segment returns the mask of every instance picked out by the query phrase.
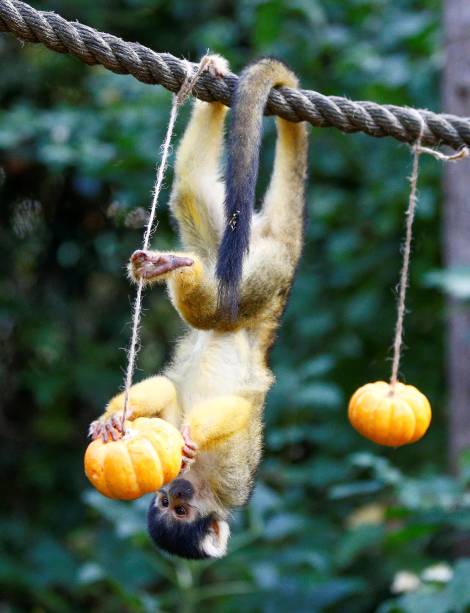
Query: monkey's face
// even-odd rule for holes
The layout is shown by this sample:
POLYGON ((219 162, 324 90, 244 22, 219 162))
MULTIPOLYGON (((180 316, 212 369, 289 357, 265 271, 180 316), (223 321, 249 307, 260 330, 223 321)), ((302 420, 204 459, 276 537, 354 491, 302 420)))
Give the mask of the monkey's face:
POLYGON ((148 530, 155 544, 169 553, 190 559, 201 559, 215 557, 221 557, 225 554, 230 533, 229 524, 209 508, 208 501, 196 493, 195 487, 188 479, 178 478, 157 493, 151 502, 148 512, 148 530))

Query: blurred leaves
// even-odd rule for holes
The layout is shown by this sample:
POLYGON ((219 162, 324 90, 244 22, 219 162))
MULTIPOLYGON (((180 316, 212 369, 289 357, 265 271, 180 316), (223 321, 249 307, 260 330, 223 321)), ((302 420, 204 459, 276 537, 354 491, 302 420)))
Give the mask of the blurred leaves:
POLYGON ((457 299, 464 300, 470 299, 470 268, 464 267, 459 268, 451 268, 440 271, 433 271, 424 277, 424 283, 430 287, 437 287, 447 294, 457 299))
POLYGON ((470 585, 468 579, 470 575, 470 558, 465 559, 461 559, 456 565, 453 573, 453 577, 448 584, 443 587, 435 583, 426 583, 415 593, 409 594, 398 599, 384 604, 379 609, 379 613, 420 613, 423 611, 432 611, 432 613, 464 613, 470 606, 470 585))

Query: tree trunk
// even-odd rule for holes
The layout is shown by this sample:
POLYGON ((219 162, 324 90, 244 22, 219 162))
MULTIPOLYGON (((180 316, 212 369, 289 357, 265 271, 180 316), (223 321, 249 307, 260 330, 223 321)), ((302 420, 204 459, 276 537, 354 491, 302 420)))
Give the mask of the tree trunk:
MULTIPOLYGON (((466 448, 470 448, 470 305, 450 298, 448 302, 447 335, 447 368, 449 391, 450 428, 449 449, 450 462, 454 470, 458 470, 458 458, 461 451, 466 448)), ((470 0, 445 0, 444 8, 445 63, 443 85, 443 102, 445 112, 466 116, 470 116, 470 0)), ((470 266, 470 159, 454 163, 444 164, 444 250, 446 267, 470 266)))

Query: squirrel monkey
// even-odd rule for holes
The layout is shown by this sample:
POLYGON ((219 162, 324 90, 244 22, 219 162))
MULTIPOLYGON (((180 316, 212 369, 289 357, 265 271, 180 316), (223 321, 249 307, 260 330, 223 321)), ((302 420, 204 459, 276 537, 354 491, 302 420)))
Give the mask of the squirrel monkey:
MULTIPOLYGON (((277 118, 277 140, 272 177, 260 211, 254 212, 255 187, 257 176, 263 111, 271 86, 297 87, 299 81, 283 63, 266 57, 250 65, 240 74, 228 134, 228 155, 225 185, 220 176, 224 122, 228 109, 220 103, 195 102, 191 118, 177 152, 170 208, 177 221, 185 252, 135 251, 128 268, 131 279, 166 283, 172 303, 189 328, 185 336, 179 341, 171 364, 162 372, 131 387, 129 398, 130 418, 158 416, 180 428, 184 436, 183 469, 178 478, 155 494, 148 511, 148 530, 155 543, 169 553, 192 559, 222 557, 226 552, 230 531, 228 522, 231 509, 247 503, 262 450, 262 414, 265 397, 274 379, 266 361, 286 302, 302 248, 307 154, 306 125, 277 118)), ((110 400, 104 415, 90 426, 91 437, 118 438, 123 406, 123 393, 110 400)), ((207 69, 220 77, 228 71, 228 63, 219 56, 212 56, 207 69)))

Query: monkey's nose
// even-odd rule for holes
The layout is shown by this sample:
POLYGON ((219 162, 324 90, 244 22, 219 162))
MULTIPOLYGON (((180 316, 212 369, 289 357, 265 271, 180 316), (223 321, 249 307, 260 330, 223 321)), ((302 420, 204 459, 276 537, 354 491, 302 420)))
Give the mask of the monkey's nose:
POLYGON ((194 494, 194 489, 192 485, 188 480, 180 478, 173 481, 169 489, 169 493, 172 498, 177 498, 183 500, 190 500, 194 494))

